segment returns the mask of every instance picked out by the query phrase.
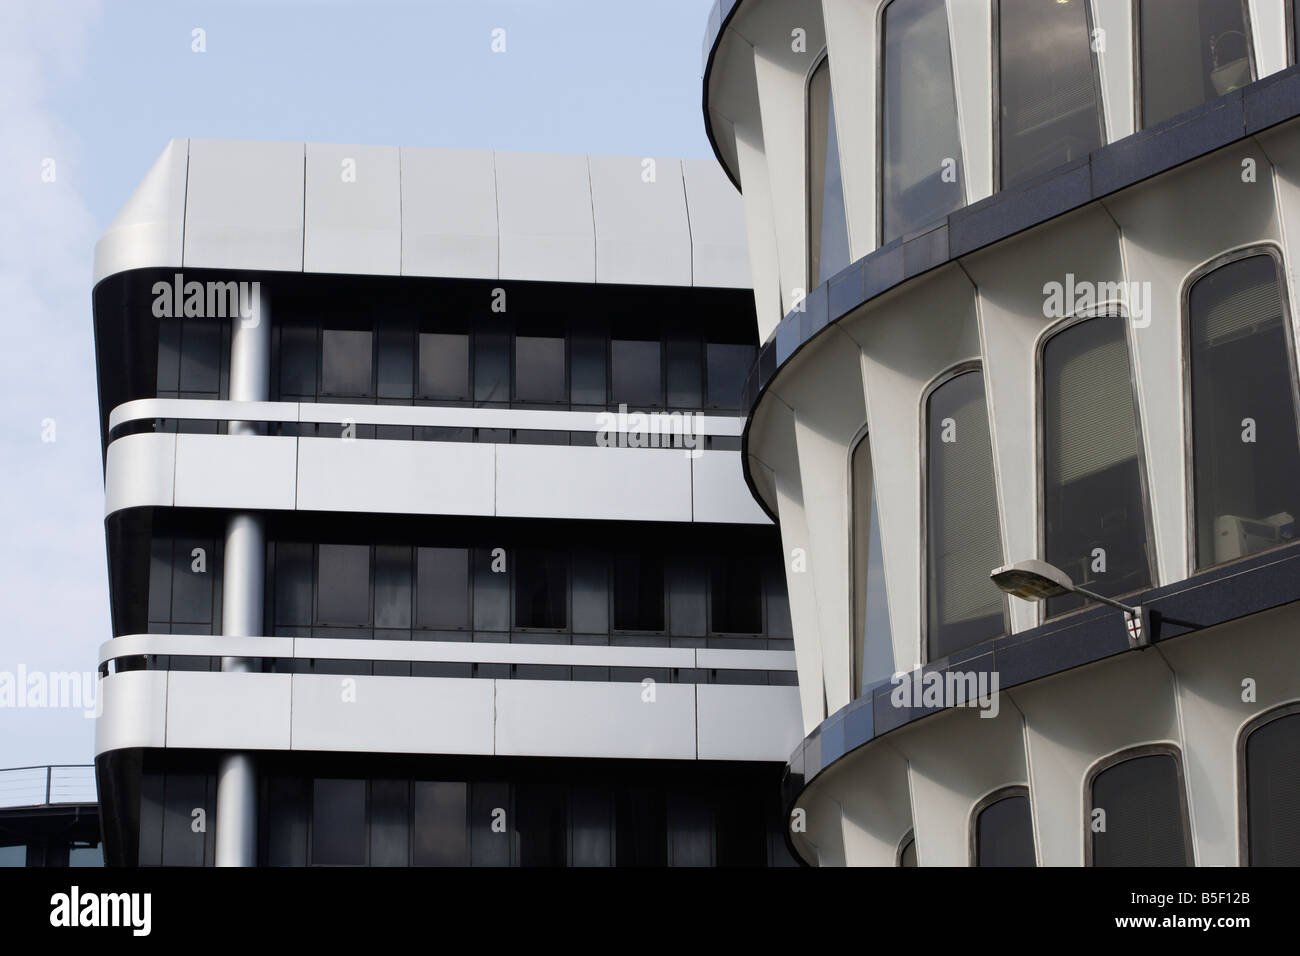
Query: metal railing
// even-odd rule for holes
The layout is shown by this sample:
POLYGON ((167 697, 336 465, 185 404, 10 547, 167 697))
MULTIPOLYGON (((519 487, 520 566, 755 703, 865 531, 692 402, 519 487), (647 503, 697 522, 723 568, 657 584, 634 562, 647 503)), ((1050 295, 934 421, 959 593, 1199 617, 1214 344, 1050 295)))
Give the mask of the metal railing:
POLYGON ((48 765, 0 770, 0 809, 61 805, 94 804, 98 802, 94 765, 48 765))

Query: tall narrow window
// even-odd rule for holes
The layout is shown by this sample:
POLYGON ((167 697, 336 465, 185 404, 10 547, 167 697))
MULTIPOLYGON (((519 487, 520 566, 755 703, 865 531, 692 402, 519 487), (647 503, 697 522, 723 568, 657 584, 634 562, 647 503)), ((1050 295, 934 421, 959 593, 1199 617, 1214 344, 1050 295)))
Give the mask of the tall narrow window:
POLYGON ((947 10, 944 0, 893 0, 885 10, 883 25, 882 75, 882 242, 886 242, 939 220, 963 203, 963 181, 947 10))
POLYGON ((972 369, 948 379, 931 391, 928 401, 927 428, 928 467, 927 498, 927 628, 929 661, 937 659, 1005 632, 1005 601, 988 575, 1003 562, 993 472, 991 444, 982 373, 972 369))
POLYGON ((1140 73, 1142 124, 1148 127, 1248 84, 1253 78, 1249 32, 1245 21, 1244 0, 1139 0, 1140 73))
POLYGON ((1023 787, 1010 791, 1002 791, 977 808, 972 825, 973 865, 980 867, 1032 867, 1036 865, 1032 818, 1027 791, 1023 787))
POLYGON ((1252 254, 1221 266, 1193 283, 1188 296, 1191 394, 1190 403, 1198 568, 1206 567, 1257 552, 1295 537, 1295 519, 1300 516, 1300 449, 1288 322, 1278 264, 1270 254, 1252 254))
POLYGON ((815 288, 849 264, 850 258, 842 181, 828 59, 823 58, 810 77, 808 87, 809 253, 809 283, 815 288))
POLYGON ((1244 785, 1243 802, 1246 813, 1246 844, 1245 861, 1254 866, 1300 866, 1300 714, 1293 706, 1264 716, 1245 734, 1240 775, 1244 785))
MULTIPOLYGON (((1047 340, 1042 352, 1044 443, 1045 560, 1065 571, 1074 582, 1109 598, 1150 586, 1151 578, 1139 452, 1137 417, 1123 317, 1099 316, 1067 327, 1047 340)), ((1084 599, 1066 594, 1046 602, 1049 616, 1083 606, 1084 599)))
POLYGON ((1178 758, 1172 751, 1129 756, 1096 773, 1089 788, 1091 798, 1085 823, 1091 850, 1091 865, 1099 867, 1154 866, 1188 866, 1192 864, 1187 813, 1178 758), (1104 819, 1104 829, 1096 824, 1104 819))
POLYGON ((566 555, 552 552, 522 551, 515 554, 515 627, 531 628, 561 629, 566 627, 568 619, 567 608, 568 580, 566 555))
POLYGON ((889 611, 886 599, 883 556, 880 540, 879 517, 873 479, 869 441, 864 435, 852 452, 852 469, 854 599, 855 616, 854 697, 860 696, 864 689, 895 672, 889 611))
POLYGON ((1002 188, 1008 188, 1091 152, 1102 144, 1101 111, 1085 0, 998 0, 999 142, 1002 188))

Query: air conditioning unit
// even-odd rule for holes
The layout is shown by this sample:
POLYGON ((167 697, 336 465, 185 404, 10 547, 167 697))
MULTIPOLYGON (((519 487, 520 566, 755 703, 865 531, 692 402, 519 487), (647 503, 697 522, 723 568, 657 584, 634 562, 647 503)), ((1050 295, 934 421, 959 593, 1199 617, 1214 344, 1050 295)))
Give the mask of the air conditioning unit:
POLYGON ((1215 521, 1215 563, 1227 561, 1253 553, 1294 537, 1295 521, 1290 513, 1282 512, 1263 519, 1252 519, 1231 515, 1218 516, 1215 521))

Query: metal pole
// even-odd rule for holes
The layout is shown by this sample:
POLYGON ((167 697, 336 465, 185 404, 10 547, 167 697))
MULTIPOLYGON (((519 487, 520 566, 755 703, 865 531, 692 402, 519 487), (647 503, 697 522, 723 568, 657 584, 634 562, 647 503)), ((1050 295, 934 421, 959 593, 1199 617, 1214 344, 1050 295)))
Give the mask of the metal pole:
MULTIPOLYGON (((223 567, 222 632, 228 636, 257 636, 263 628, 265 563, 265 527, 261 514, 232 511, 227 520, 223 567)), ((221 756, 218 769, 216 815, 216 866, 256 866, 257 828, 257 771, 252 754, 228 753, 221 756)), ((251 302, 241 301, 242 308, 253 313, 237 315, 232 321, 229 400, 233 401, 266 401, 269 397, 270 359, 270 317, 267 297, 261 293, 260 284, 240 283, 241 291, 252 288, 251 302)), ((247 672, 254 669, 255 662, 247 658, 222 657, 223 672, 247 672)), ((254 435, 260 433, 256 423, 231 421, 228 429, 229 435, 254 435)))

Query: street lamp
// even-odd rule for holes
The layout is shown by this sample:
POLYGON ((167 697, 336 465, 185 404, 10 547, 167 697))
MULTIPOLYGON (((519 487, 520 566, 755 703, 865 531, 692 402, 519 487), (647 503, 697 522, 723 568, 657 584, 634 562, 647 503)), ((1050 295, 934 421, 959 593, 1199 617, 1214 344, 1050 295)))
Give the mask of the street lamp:
POLYGON ((1124 612, 1131 647, 1139 647, 1149 644, 1149 634, 1146 626, 1147 612, 1141 605, 1129 606, 1076 585, 1065 572, 1051 564, 1034 559, 1028 559, 994 569, 990 574, 992 580, 1003 593, 1029 601, 1040 601, 1069 593, 1075 593, 1124 612))

